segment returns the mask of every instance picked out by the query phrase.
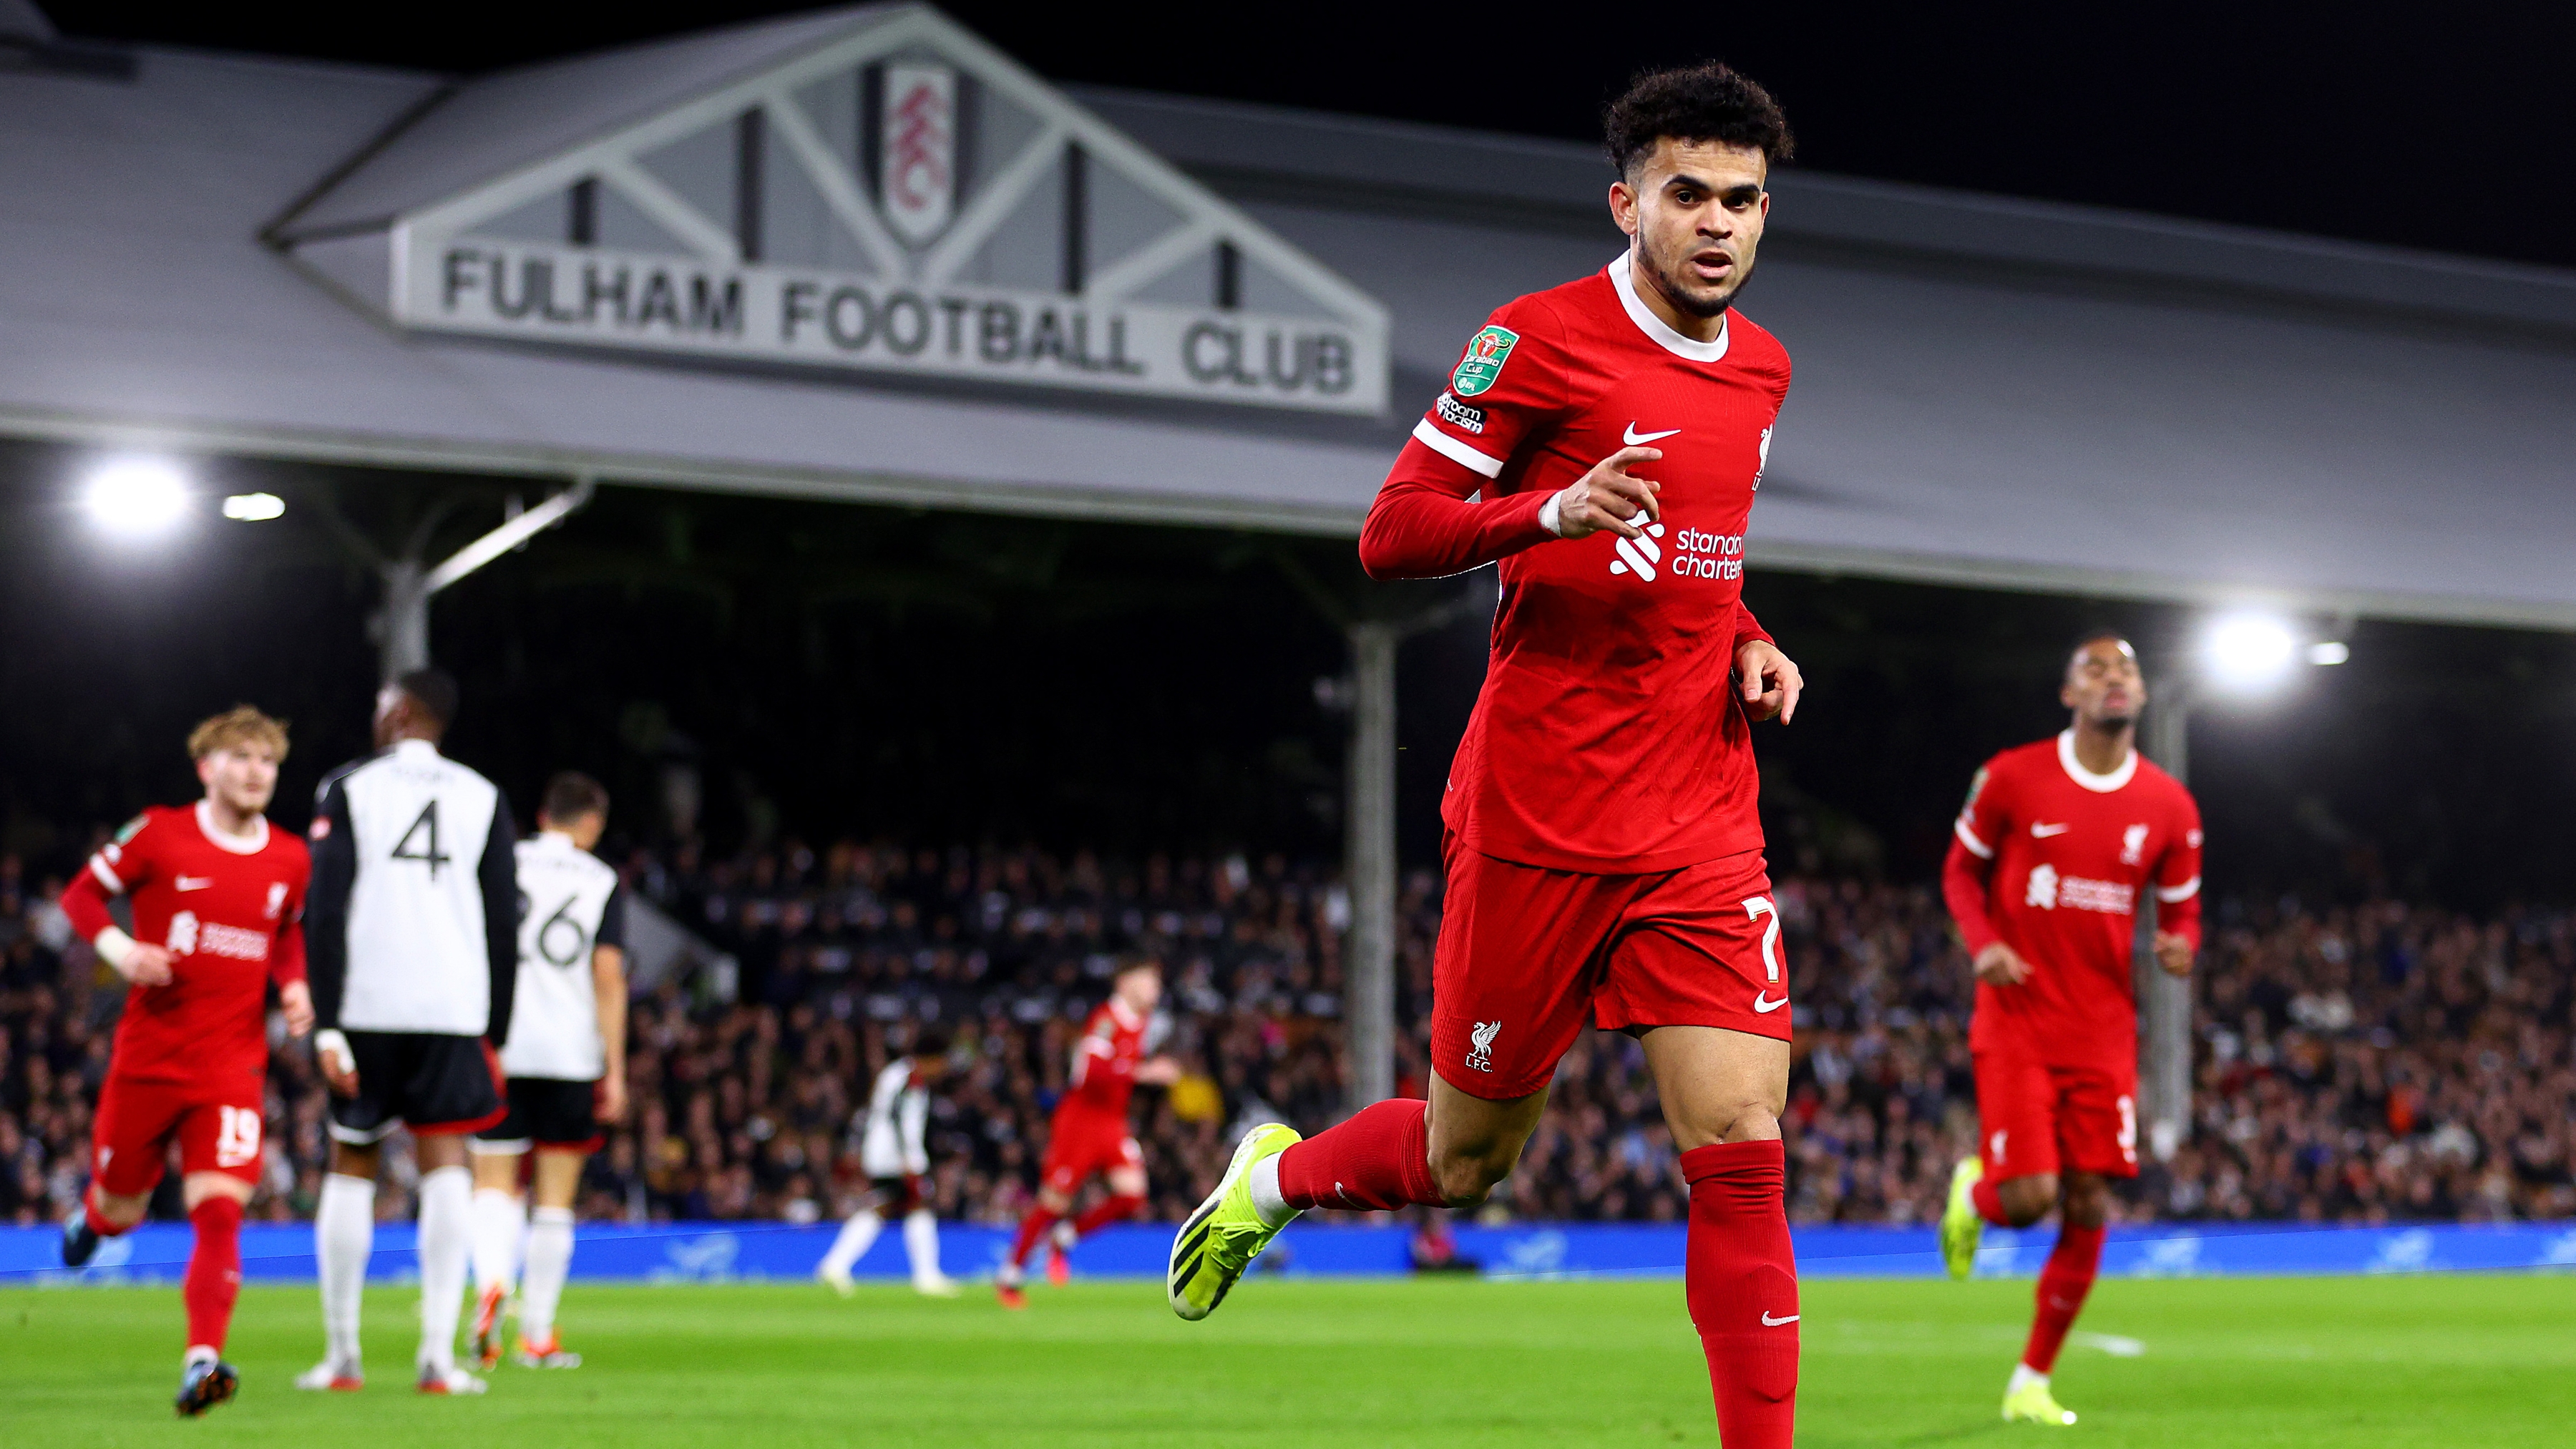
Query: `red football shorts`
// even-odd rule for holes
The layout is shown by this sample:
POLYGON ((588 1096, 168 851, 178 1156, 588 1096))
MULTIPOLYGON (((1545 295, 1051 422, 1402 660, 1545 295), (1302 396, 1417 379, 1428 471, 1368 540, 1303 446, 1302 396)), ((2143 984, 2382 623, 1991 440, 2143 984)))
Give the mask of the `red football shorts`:
POLYGON ((1981 1131, 1981 1153, 1987 1176, 1998 1181, 2065 1170, 2129 1179, 2138 1175, 2135 1069, 2051 1067, 2027 1052, 1980 1051, 1973 1056, 1981 1131))
POLYGON ((1589 1015, 1602 1029, 1683 1025, 1718 1027, 1784 1040, 1791 1036, 1787 965, 1761 853, 1747 852, 1672 871, 1633 875, 1597 875, 1518 864, 1462 848, 1453 837, 1443 843, 1448 877, 1435 958, 1431 1049, 1434 1069, 1449 1084, 1476 1097, 1504 1101, 1542 1089, 1589 1015))
POLYGON ((263 1080, 255 1075, 228 1074, 220 1081, 172 1082, 126 1079, 111 1072, 104 1083, 93 1125, 93 1176, 102 1193, 126 1197, 151 1191, 165 1173, 168 1143, 175 1137, 179 1145, 182 1173, 223 1172, 255 1184, 261 1168, 263 1080))
POLYGON ((1129 1167, 1143 1170, 1142 1152, 1123 1115, 1113 1115, 1068 1103, 1055 1114, 1041 1171, 1042 1181, 1049 1188, 1069 1197, 1093 1176, 1129 1167))

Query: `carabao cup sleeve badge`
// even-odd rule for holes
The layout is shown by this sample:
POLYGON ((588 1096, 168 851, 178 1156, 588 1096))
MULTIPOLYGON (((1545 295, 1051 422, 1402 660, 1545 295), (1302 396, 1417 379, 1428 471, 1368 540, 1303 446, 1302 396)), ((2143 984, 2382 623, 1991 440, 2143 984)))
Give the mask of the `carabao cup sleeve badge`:
POLYGON ((1452 375, 1452 389, 1458 396, 1475 396, 1486 392, 1495 384, 1503 367, 1520 339, 1514 331, 1497 325, 1487 325, 1472 338, 1452 375))

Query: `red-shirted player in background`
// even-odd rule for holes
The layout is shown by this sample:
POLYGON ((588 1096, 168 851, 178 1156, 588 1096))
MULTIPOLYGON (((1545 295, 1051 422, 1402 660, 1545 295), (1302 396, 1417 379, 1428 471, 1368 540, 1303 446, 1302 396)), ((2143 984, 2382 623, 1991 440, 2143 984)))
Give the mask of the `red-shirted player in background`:
POLYGON ((1971 1036, 1981 1129, 1981 1155, 1958 1164, 1941 1230, 1951 1275, 1968 1276, 1984 1223, 2022 1228, 2061 1208, 2060 1235, 2039 1280, 2034 1325, 2003 1402, 2004 1419, 2064 1425, 2076 1420, 2053 1399, 2048 1374, 2098 1271, 2110 1199, 2107 1179, 2137 1176, 2135 941, 2137 900, 2151 888, 2159 904, 2155 958, 2173 976, 2189 975, 2199 942, 2202 829, 2196 802, 2178 781, 2136 753, 2133 733, 2147 694, 2134 651, 2116 632, 2083 638, 2071 655, 2060 696, 2074 718, 2066 733, 1999 753, 1974 778, 1944 867, 1944 893, 1979 978, 1971 1036))
POLYGON ((1129 1127, 1128 1106, 1136 1084, 1168 1086, 1179 1078, 1179 1064, 1170 1057, 1146 1058, 1147 1032, 1162 991, 1160 962, 1141 957, 1124 960, 1114 977, 1111 997, 1089 1017, 1069 1065, 1067 1088, 1054 1113, 1036 1203, 1022 1221, 1011 1253, 997 1274, 997 1294, 1005 1308, 1025 1308, 1025 1263, 1041 1238, 1051 1236, 1049 1277, 1060 1284, 1066 1276, 1064 1253, 1074 1242, 1106 1225, 1131 1219, 1144 1205, 1148 1185, 1141 1150, 1129 1127), (1109 1196, 1067 1223, 1076 1195, 1094 1174, 1106 1177, 1109 1196))
POLYGON ((177 1411, 192 1416, 233 1396, 239 1376, 220 1356, 239 1287, 238 1229, 260 1171, 266 1063, 266 987, 276 981, 290 1032, 305 1034, 313 1022, 299 922, 311 866, 302 838, 270 827, 263 815, 288 746, 284 725, 245 705, 200 724, 187 741, 206 795, 195 807, 147 808, 100 850, 64 891, 60 903, 74 927, 130 985, 94 1120, 92 1185, 65 1226, 63 1260, 75 1268, 89 1261, 102 1237, 121 1235, 141 1221, 174 1139, 181 1159, 183 1204, 196 1230, 184 1286, 188 1333, 177 1411), (113 924, 107 902, 117 894, 131 894, 133 935, 113 924))
POLYGON ((1764 90, 1716 63, 1643 76, 1608 112, 1609 212, 1633 244, 1599 273, 1508 303, 1475 335, 1376 498, 1360 542, 1361 563, 1376 578, 1442 576, 1501 561, 1489 673, 1448 777, 1445 906, 1435 953, 1430 1100, 1378 1102, 1308 1142, 1276 1124, 1248 1135, 1225 1178, 1175 1238, 1166 1291, 1181 1318, 1205 1318, 1285 1222, 1307 1208, 1471 1207, 1511 1170, 1539 1118, 1552 1072, 1586 1020, 1641 1037, 1689 1187, 1687 1301, 1704 1346, 1723 1442, 1731 1449, 1786 1447, 1793 1436, 1800 1308, 1785 1210, 1779 1123, 1790 1063, 1788 984, 1762 851, 1751 723, 1794 710, 1800 675, 1741 605, 1744 538, 1791 365, 1779 342, 1733 309, 1768 215, 1767 170, 1790 149, 1785 118, 1764 90))

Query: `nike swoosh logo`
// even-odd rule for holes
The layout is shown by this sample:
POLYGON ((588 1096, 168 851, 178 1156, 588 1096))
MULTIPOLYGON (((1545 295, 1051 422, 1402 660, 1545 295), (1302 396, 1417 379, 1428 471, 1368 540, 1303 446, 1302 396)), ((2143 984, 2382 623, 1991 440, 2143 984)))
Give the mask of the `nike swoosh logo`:
POLYGON ((1761 1320, 1764 1326, 1775 1327, 1799 1322, 1802 1315, 1792 1315, 1774 1318, 1767 1310, 1762 1313, 1761 1320))
POLYGON ((174 880, 174 889, 183 892, 197 890, 209 887, 213 884, 212 878, 196 878, 181 876, 174 880))
POLYGON ((2034 823, 2030 830, 2034 838, 2047 838, 2062 834, 2071 829, 2071 823, 2048 825, 2034 823))
POLYGON ((1623 432, 1623 441, 1630 446, 1638 446, 1660 439, 1676 435, 1682 430, 1678 428, 1642 434, 1638 432, 1635 423, 1631 422, 1623 432))
POLYGON ((1768 999, 1766 993, 1758 992, 1753 1008, 1759 1013, 1769 1013, 1787 1005, 1789 1000, 1785 997, 1775 1001, 1768 999))

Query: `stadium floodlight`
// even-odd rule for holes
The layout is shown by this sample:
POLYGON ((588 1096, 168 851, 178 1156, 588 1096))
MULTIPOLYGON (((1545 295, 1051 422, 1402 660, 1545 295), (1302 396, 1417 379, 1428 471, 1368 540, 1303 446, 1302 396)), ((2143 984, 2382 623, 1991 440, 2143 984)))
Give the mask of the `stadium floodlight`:
POLYGON ((110 532, 134 536, 157 534, 176 524, 187 508, 188 494, 185 477, 175 463, 160 457, 125 457, 106 460, 87 476, 81 497, 85 509, 97 523, 110 532))
POLYGON ((274 494, 259 492, 226 496, 222 504, 222 515, 228 519, 240 521, 267 521, 281 517, 286 509, 283 499, 274 494))
POLYGON ((2211 681, 2230 690, 2253 692, 2280 684, 2301 654, 2296 636, 2288 622, 2268 614, 2240 613, 2221 617, 2210 627, 2204 643, 2204 660, 2211 681))
POLYGON ((2307 662, 2316 666, 2334 666, 2346 663, 2350 658, 2350 647, 2342 641, 2324 641, 2311 644, 2306 651, 2307 662))

